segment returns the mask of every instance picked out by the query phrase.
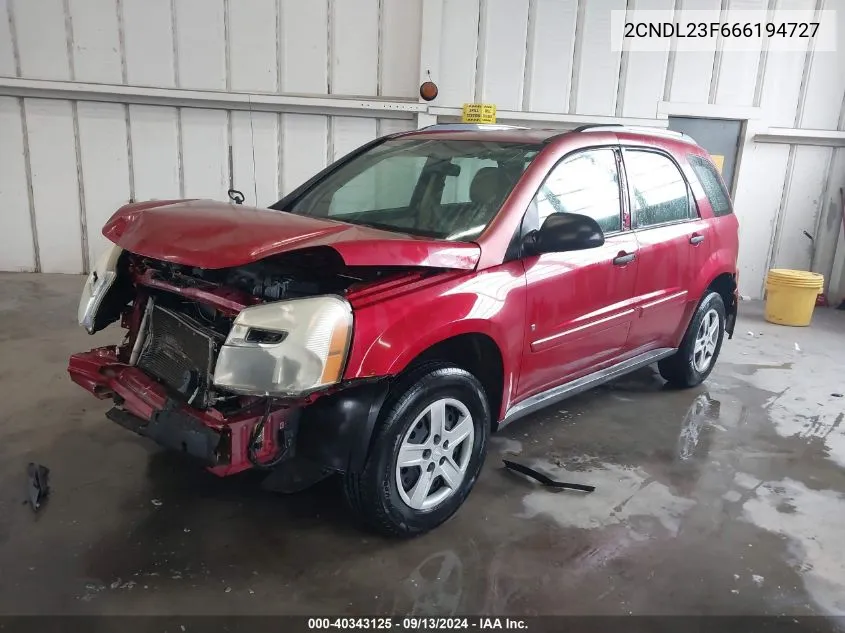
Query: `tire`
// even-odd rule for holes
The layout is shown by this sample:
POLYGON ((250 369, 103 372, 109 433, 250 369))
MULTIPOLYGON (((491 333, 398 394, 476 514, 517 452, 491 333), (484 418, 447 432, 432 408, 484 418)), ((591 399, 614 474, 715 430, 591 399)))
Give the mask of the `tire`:
POLYGON ((706 380, 713 368, 720 352, 725 333, 726 315, 723 299, 717 292, 710 291, 705 295, 695 312, 678 350, 674 355, 658 362, 658 368, 661 375, 671 385, 681 388, 687 388, 695 386, 706 380), (709 329, 708 324, 712 327, 713 314, 718 318, 715 344, 710 351, 709 359, 705 364, 701 354, 703 350, 696 347, 702 332, 709 329), (703 325, 706 318, 709 323, 703 325))
POLYGON ((436 363, 419 367, 397 382, 385 401, 367 461, 361 473, 346 473, 343 477, 344 496, 350 509, 367 526, 384 535, 400 537, 412 537, 425 533, 449 519, 463 503, 475 483, 484 461, 491 424, 489 407, 483 387, 475 377, 467 371, 445 363, 436 363), (437 419, 445 421, 443 434, 431 433, 431 424, 437 425, 431 407, 438 412, 437 419), (419 460, 419 465, 398 469, 400 453, 407 462, 412 457, 419 460), (466 439, 460 439, 460 433, 467 433, 466 439), (456 484, 450 487, 447 477, 456 484), (426 485, 431 492, 426 496, 426 485))

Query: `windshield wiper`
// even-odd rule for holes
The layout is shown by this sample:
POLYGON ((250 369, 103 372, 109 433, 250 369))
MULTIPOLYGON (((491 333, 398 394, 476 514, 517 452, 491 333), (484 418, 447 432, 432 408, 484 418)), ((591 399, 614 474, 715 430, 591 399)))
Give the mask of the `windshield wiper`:
POLYGON ((350 224, 383 230, 390 232, 441 239, 440 234, 438 233, 427 231, 422 231, 415 229, 411 229, 404 227, 373 222, 364 222, 341 220, 350 224))

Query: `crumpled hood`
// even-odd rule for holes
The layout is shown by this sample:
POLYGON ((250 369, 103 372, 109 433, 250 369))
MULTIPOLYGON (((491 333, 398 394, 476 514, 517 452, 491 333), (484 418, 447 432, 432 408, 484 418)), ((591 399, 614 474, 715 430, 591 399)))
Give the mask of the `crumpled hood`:
POLYGON ((314 218, 283 212, 205 200, 167 200, 124 205, 112 216, 103 228, 103 235, 127 251, 160 260, 207 269, 217 269, 247 264, 267 257, 296 250, 322 246, 333 248, 348 266, 414 266, 468 270, 475 268, 481 253, 479 245, 411 236, 319 218, 314 218))

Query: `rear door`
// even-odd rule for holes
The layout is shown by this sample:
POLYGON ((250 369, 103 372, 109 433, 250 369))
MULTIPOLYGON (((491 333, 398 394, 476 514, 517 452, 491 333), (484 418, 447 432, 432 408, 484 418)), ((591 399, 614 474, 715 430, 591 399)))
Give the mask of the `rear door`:
POLYGON ((634 352, 641 352, 651 348, 675 347, 678 330, 685 318, 688 302, 698 300, 689 294, 712 241, 711 228, 707 222, 699 218, 690 187, 674 159, 667 154, 652 149, 624 148, 623 155, 631 212, 631 222, 638 245, 639 262, 634 292, 637 311, 631 327, 628 346, 634 352))
POLYGON ((619 171, 620 152, 613 148, 594 148, 570 154, 552 170, 526 213, 523 231, 537 229, 551 213, 564 212, 584 214, 596 219, 605 233, 606 241, 602 247, 575 252, 549 253, 524 258, 527 286, 527 310, 526 341, 517 399, 530 396, 611 363, 624 352, 633 313, 632 301, 637 267, 637 242, 624 223, 619 171))

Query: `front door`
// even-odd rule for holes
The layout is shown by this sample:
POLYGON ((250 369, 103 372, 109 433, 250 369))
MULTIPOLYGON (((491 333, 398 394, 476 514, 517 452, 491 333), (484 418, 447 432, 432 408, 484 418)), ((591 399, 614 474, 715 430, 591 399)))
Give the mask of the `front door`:
POLYGON ((623 155, 630 198, 631 221, 638 244, 639 263, 634 294, 637 306, 637 315, 633 322, 628 343, 631 350, 644 351, 650 348, 674 347, 677 333, 688 313, 687 304, 698 299, 688 294, 696 280, 697 273, 706 261, 706 254, 713 241, 709 224, 699 218, 690 188, 673 159, 657 151, 625 148, 623 155))
POLYGON ((638 262, 636 241, 623 222, 618 151, 610 147, 580 151, 567 157, 553 169, 531 204, 524 221, 529 228, 538 228, 551 213, 564 212, 584 214, 596 219, 606 234, 606 242, 602 247, 574 252, 549 253, 524 258, 527 284, 527 310, 525 347, 517 398, 525 398, 611 363, 624 352, 633 313, 632 300, 638 262))

